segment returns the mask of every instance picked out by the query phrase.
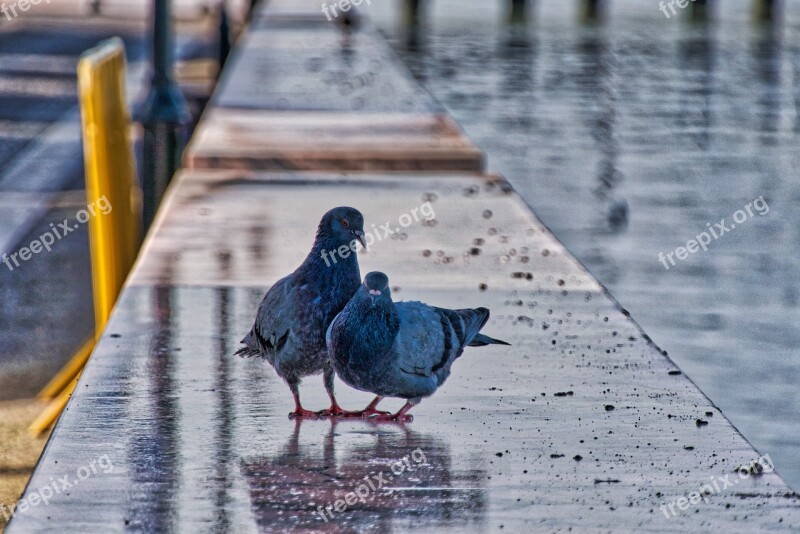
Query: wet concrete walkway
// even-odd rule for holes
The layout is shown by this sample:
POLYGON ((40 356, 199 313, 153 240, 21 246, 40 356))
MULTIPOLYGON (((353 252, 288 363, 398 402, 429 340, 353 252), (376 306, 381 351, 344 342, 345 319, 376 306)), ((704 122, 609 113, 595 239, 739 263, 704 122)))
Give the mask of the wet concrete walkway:
POLYGON ((190 168, 231 168, 273 170, 331 170, 336 171, 401 170, 483 171, 483 151, 475 146, 436 101, 415 81, 370 21, 360 18, 348 25, 327 21, 316 5, 316 16, 305 11, 300 14, 285 13, 282 9, 288 2, 277 2, 275 15, 270 16, 272 2, 266 11, 259 11, 230 58, 205 120, 198 128, 186 153, 186 166, 190 168))
MULTIPOLYGON (((66 529, 82 532, 137 531, 189 531, 282 532, 291 529, 338 532, 389 531, 602 531, 795 530, 800 528, 800 501, 774 471, 752 466, 760 455, 559 243, 501 177, 465 172, 364 173, 266 172, 224 169, 184 171, 176 178, 116 310, 26 490, 27 511, 17 513, 9 528, 12 533, 66 529), (303 260, 320 215, 333 205, 350 204, 362 210, 374 244, 360 258, 362 271, 387 270, 398 299, 420 299, 447 307, 486 306, 494 313, 485 331, 514 345, 468 350, 454 366, 452 376, 438 394, 415 408, 415 421, 403 426, 354 421, 289 421, 292 404, 288 390, 266 363, 232 357, 265 289, 303 260), (435 217, 415 220, 412 214, 428 201, 435 217)), ((305 381, 302 394, 307 406, 322 408, 327 400, 319 377, 305 381)), ((337 383, 341 403, 349 408, 363 405, 370 397, 337 383)))

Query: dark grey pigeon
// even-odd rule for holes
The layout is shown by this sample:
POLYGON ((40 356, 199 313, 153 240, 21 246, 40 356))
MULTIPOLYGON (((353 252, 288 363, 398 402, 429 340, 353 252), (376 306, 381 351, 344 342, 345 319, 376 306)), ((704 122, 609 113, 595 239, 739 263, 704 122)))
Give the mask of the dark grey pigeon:
POLYGON ((303 263, 291 274, 281 279, 268 290, 258 309, 254 325, 242 342, 245 346, 237 351, 236 355, 264 357, 289 385, 295 400, 295 410, 289 416, 342 415, 361 415, 344 411, 338 406, 334 394, 334 374, 325 344, 325 332, 331 321, 342 309, 360 285, 360 274, 355 248, 355 239, 365 247, 362 214, 354 208, 338 207, 327 212, 321 219, 313 246, 303 263), (302 408, 299 397, 298 387, 302 377, 323 372, 324 384, 331 400, 331 407, 321 412, 313 412, 302 408))
POLYGON ((486 308, 452 310, 430 306, 420 302, 392 302, 387 276, 380 272, 370 272, 350 301, 332 322, 326 334, 326 341, 334 369, 343 381, 354 388, 374 393, 378 395, 368 409, 374 409, 384 396, 406 398, 407 402, 396 414, 374 415, 372 420, 410 420, 411 416, 404 415, 423 398, 432 395, 448 378, 453 363, 467 346, 482 346, 492 344, 509 344, 478 333, 488 320, 490 313, 486 308))

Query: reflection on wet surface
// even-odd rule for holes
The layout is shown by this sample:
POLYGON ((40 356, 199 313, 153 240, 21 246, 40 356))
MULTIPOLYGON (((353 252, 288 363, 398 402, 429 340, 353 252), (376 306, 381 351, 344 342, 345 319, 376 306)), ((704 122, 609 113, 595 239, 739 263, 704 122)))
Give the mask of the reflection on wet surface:
POLYGON ((368 27, 361 28, 350 34, 343 34, 335 24, 329 24, 322 20, 314 24, 291 21, 258 20, 246 37, 246 45, 240 45, 234 59, 236 75, 225 79, 217 90, 215 104, 222 107, 277 110, 342 110, 364 112, 430 112, 439 110, 439 105, 396 64, 384 40, 368 27))
POLYGON ((176 398, 173 393, 175 386, 175 356, 172 336, 175 327, 172 323, 174 291, 169 287, 155 287, 152 293, 152 308, 155 325, 154 335, 149 342, 149 360, 146 365, 146 375, 140 378, 145 384, 130 383, 126 385, 133 391, 143 391, 148 393, 134 409, 130 440, 128 465, 132 466, 130 475, 134 491, 126 517, 135 518, 126 522, 135 528, 153 532, 162 532, 168 530, 173 516, 180 464, 177 445, 178 420, 176 398))
POLYGON ((259 527, 278 531, 293 529, 320 528, 324 531, 341 532, 372 530, 384 532, 397 528, 480 527, 486 510, 485 472, 476 466, 453 466, 449 443, 433 435, 420 434, 403 425, 378 425, 354 422, 304 422, 296 420, 294 429, 283 448, 275 455, 242 459, 240 468, 249 485, 251 504, 259 527), (306 437, 301 445, 300 434, 304 424, 306 437))

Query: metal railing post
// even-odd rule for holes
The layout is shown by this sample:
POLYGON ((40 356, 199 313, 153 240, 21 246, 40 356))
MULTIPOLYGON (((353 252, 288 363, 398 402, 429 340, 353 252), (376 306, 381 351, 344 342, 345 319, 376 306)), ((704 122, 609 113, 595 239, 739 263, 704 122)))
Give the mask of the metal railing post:
POLYGON ((420 24, 420 13, 422 0, 404 0, 403 4, 404 24, 408 27, 418 27, 420 24))
POLYGON ((754 0, 753 13, 754 20, 757 22, 772 22, 779 18, 781 0, 754 0))
POLYGON ((221 74, 222 69, 230 53, 231 47, 231 34, 229 17, 228 17, 225 0, 222 0, 220 4, 219 37, 219 59, 219 74, 221 74))
POLYGON ((143 224, 146 232, 152 222, 162 196, 179 165, 183 146, 182 131, 189 118, 188 110, 184 99, 172 76, 173 63, 172 52, 171 14, 169 0, 154 0, 152 54, 153 63, 150 93, 139 114, 139 118, 144 128, 144 148, 142 185, 143 199, 143 224))
POLYGON ((585 23, 590 23, 601 22, 603 17, 603 0, 581 0, 580 15, 580 20, 585 23))
POLYGON ((694 0, 690 5, 690 21, 694 22, 703 23, 709 21, 710 17, 711 2, 707 0, 694 0))
POLYGON ((527 0, 511 0, 511 3, 509 19, 511 24, 525 24, 528 18, 527 11, 527 0))

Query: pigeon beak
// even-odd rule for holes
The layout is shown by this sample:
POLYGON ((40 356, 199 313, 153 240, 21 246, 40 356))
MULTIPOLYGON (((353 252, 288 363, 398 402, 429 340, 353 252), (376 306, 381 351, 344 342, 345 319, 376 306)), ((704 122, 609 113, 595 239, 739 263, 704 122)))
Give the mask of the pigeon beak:
POLYGON ((369 296, 372 308, 373 307, 375 306, 377 301, 381 294, 381 291, 373 289, 369 289, 369 296))
POLYGON ((356 238, 362 246, 364 250, 367 250, 367 247, 366 242, 364 237, 365 235, 363 231, 358 230, 354 230, 352 233, 354 234, 356 238))

